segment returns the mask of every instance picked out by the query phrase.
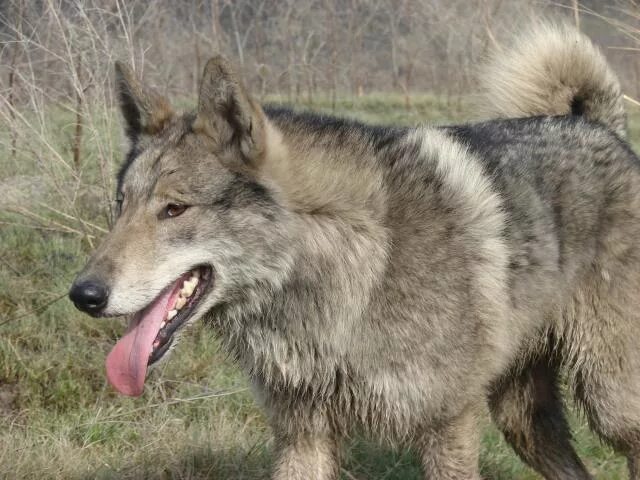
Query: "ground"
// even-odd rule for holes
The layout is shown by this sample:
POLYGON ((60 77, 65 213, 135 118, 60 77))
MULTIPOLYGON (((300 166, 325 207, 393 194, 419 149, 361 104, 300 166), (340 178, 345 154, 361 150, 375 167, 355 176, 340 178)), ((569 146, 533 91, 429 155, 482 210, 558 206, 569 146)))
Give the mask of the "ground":
MULTIPOLYGON (((264 417, 252 399, 242 373, 224 356, 211 332, 201 326, 191 330, 172 359, 148 380, 145 394, 136 400, 119 396, 105 383, 104 357, 124 328, 118 320, 97 320, 81 315, 63 295, 97 239, 85 236, 80 226, 75 233, 55 225, 95 225, 91 232, 97 236, 107 223, 101 204, 103 184, 96 165, 101 153, 92 150, 93 139, 88 135, 80 178, 64 180, 65 174, 48 178, 47 158, 32 154, 24 147, 13 157, 6 146, 0 153, 0 189, 4 197, 0 202, 0 478, 113 479, 177 478, 268 479, 273 443, 264 417), (66 182, 83 182, 71 212, 61 208, 66 182), (86 219, 85 224, 71 221, 77 216, 86 219), (15 214, 15 210, 27 208, 28 213, 15 214)), ((437 99, 427 96, 414 96, 408 109, 402 97, 372 95, 359 99, 337 102, 335 111, 371 122, 414 124, 421 122, 445 123, 474 117, 466 101, 437 99)), ((420 478, 418 463, 410 453, 393 451, 356 437, 345 444, 342 476, 344 480, 363 479, 410 480, 420 478)), ((498 480, 539 478, 520 462, 487 420, 480 459, 484 478, 498 480)), ((595 438, 578 415, 572 415, 576 446, 591 471, 600 479, 626 478, 625 462, 595 438)), ((53 113, 51 132, 56 132, 54 150, 69 158, 69 115, 53 113)), ((632 141, 640 140, 636 113, 631 121, 632 141)), ((330 102, 317 100, 314 108, 332 112, 330 102)), ((111 132, 112 142, 117 144, 118 133, 111 132)), ((2 145, 9 145, 6 134, 2 145)))

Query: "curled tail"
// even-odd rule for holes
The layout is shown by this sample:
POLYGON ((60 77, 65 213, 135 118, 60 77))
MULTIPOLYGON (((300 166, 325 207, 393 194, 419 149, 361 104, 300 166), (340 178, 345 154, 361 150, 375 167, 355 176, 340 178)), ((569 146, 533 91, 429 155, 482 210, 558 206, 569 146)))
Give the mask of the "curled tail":
POLYGON ((622 138, 626 138, 626 115, 623 102, 623 96, 619 82, 600 51, 587 37, 571 27, 546 24, 539 24, 517 38, 513 45, 500 51, 495 52, 482 73, 481 80, 484 94, 480 103, 483 113, 492 117, 520 117, 540 115, 563 115, 570 114, 583 116, 589 120, 601 123, 618 134, 622 138))

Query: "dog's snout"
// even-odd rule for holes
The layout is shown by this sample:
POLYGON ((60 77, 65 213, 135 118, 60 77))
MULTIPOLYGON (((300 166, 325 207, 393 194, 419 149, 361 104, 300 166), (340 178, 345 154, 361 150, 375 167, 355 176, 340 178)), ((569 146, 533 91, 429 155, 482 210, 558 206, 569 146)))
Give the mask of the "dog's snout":
POLYGON ((69 297, 78 309, 85 312, 93 315, 97 315, 103 310, 107 303, 108 299, 108 289, 102 282, 95 280, 85 280, 80 282, 76 281, 72 286, 69 293, 69 297))

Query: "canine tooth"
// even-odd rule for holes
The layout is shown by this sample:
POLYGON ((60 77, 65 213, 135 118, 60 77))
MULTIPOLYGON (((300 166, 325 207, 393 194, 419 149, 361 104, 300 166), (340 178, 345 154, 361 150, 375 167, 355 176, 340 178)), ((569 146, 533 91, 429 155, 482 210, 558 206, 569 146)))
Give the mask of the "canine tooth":
POLYGON ((174 308, 177 310, 181 309, 186 303, 186 298, 179 296, 175 304, 174 308))
POLYGON ((177 314, 178 313, 176 309, 172 309, 174 310, 170 310, 167 315, 167 321, 168 321, 175 317, 177 314))
POLYGON ((160 326, 161 330, 166 324, 166 323, 167 322, 163 321, 160 326))

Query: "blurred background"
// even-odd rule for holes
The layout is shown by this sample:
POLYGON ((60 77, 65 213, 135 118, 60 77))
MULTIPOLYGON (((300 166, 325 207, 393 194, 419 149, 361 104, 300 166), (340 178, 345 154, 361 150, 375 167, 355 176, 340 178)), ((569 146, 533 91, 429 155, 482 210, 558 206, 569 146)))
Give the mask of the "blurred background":
MULTIPOLYGON (((123 155, 123 137, 113 93, 113 61, 128 61, 142 77, 184 110, 194 106, 200 73, 207 59, 218 51, 234 59, 249 88, 259 100, 357 118, 369 123, 442 124, 478 119, 473 107, 477 68, 490 50, 508 47, 509 36, 532 19, 546 17, 575 24, 599 45, 618 74, 627 97, 632 145, 640 143, 640 3, 635 1, 418 0, 150 0, 4 0, 0 2, 0 478, 168 478, 268 479, 272 440, 265 419, 253 401, 243 376, 219 349, 213 333, 199 326, 190 331, 171 361, 153 375, 141 399, 119 397, 106 384, 103 359, 125 327, 119 320, 96 320, 80 315, 66 298, 67 287, 111 222, 116 172, 123 155)), ((356 437, 344 447, 343 479, 419 479, 419 466, 410 453, 393 451, 356 437)), ((483 476, 492 479, 537 479, 513 454, 487 420, 481 462, 483 476)), ((626 478, 625 462, 591 435, 578 413, 572 416, 577 449, 599 479, 626 478)))

